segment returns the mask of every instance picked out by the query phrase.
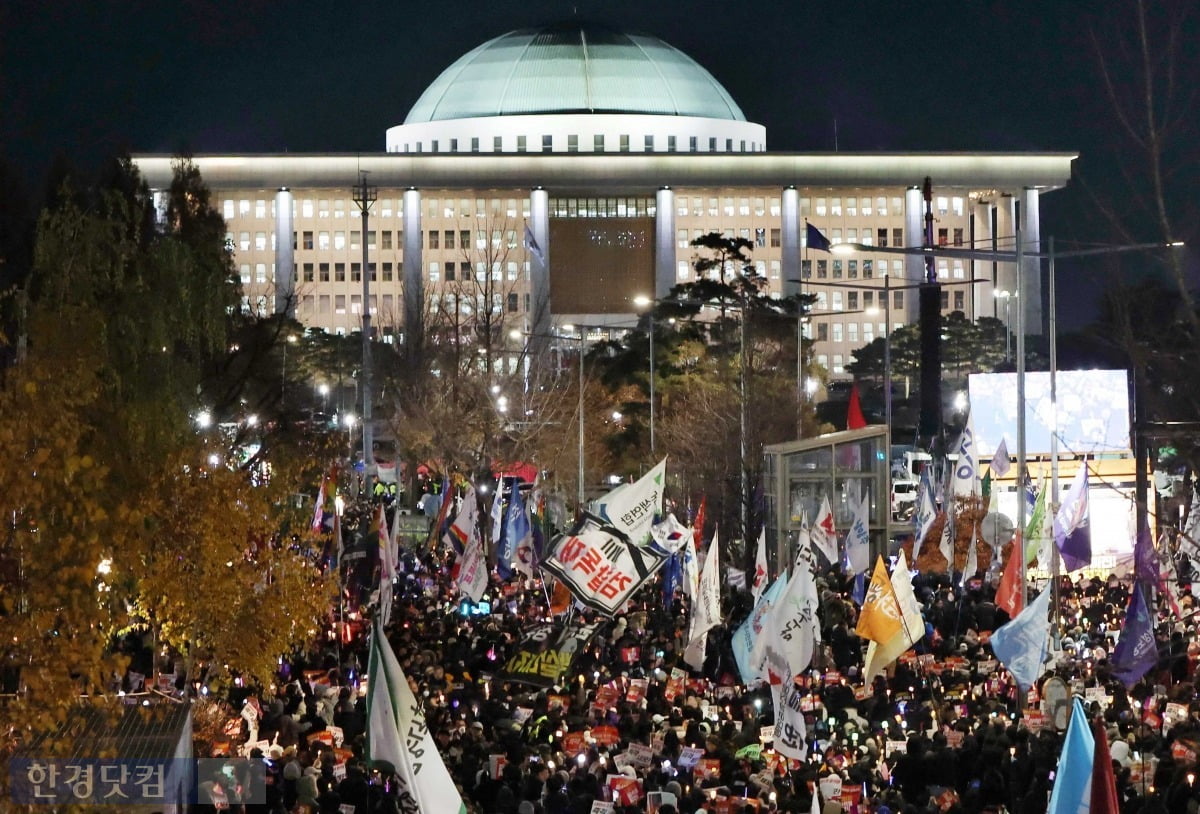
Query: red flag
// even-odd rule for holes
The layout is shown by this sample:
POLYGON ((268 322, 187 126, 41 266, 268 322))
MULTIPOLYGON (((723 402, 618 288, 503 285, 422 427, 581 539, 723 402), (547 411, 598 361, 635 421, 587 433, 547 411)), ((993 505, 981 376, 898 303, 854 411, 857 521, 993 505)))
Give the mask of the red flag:
POLYGON ((702 496, 695 518, 693 526, 694 536, 694 542, 698 553, 703 544, 703 528, 705 519, 706 503, 706 496, 702 496))
POLYGON ((1025 601, 1025 586, 1021 584, 1020 578, 1022 571, 1020 558, 1022 553, 1023 544, 1021 535, 1019 531, 1014 538, 1009 558, 996 591, 996 606, 1006 612, 1010 619, 1014 619, 1024 607, 1025 601))
POLYGON ((1119 807, 1111 756, 1106 734, 1101 719, 1092 723, 1094 739, 1094 752, 1092 772, 1090 808, 1091 814, 1119 814, 1119 807))
POLYGON ((857 382, 853 383, 850 391, 848 408, 847 413, 847 429, 850 430, 860 429, 867 426, 867 423, 861 409, 860 399, 857 387, 857 382))

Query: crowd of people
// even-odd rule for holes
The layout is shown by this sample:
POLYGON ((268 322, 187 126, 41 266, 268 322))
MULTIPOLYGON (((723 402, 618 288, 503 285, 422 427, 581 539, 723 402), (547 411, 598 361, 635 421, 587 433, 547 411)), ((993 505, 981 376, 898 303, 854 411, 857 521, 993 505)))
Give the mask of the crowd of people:
MULTIPOLYGON (((550 593, 540 581, 519 579, 493 587, 485 604, 460 601, 451 576, 453 553, 425 548, 403 554, 387 636, 423 708, 430 731, 468 810, 482 814, 589 814, 652 811, 669 814, 763 811, 1045 812, 1064 733, 1055 710, 1043 711, 1038 689, 1020 695, 989 648, 988 634, 1008 619, 994 604, 995 574, 960 583, 946 575, 920 574, 912 579, 926 621, 924 636, 887 673, 866 685, 860 680, 866 643, 854 633, 858 611, 847 578, 831 568, 818 577, 822 642, 801 683, 807 730, 807 760, 788 760, 772 750, 773 700, 766 685, 743 686, 730 647, 730 634, 753 609, 749 591, 725 587, 722 626, 711 632, 704 670, 692 671, 683 661, 689 608, 681 592, 667 598, 653 582, 611 621, 573 606, 571 618, 600 622, 565 672, 540 686, 514 681, 504 669, 529 627, 550 620, 550 593)), ((1057 675, 1107 729, 1123 812, 1194 812, 1200 804, 1194 773, 1200 746, 1200 700, 1195 669, 1199 652, 1189 621, 1194 599, 1183 584, 1180 616, 1160 615, 1157 668, 1129 689, 1112 676, 1108 658, 1129 597, 1130 583, 1112 577, 1061 579, 1054 649, 1044 679, 1057 675)), ((395 783, 364 759, 368 716, 362 684, 366 670, 368 626, 350 628, 284 664, 275 691, 253 699, 263 711, 254 738, 272 744, 263 757, 270 792, 265 810, 357 814, 398 811, 395 783)))

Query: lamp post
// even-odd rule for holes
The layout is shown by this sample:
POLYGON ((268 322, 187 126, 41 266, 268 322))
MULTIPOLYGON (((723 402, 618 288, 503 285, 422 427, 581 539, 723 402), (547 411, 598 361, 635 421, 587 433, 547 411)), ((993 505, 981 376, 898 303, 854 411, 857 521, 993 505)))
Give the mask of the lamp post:
POLYGON ((634 299, 634 304, 642 308, 648 308, 649 330, 649 426, 650 448, 653 457, 655 450, 655 416, 656 412, 655 395, 656 364, 654 343, 655 335, 655 320, 653 308, 653 300, 645 295, 637 295, 634 299))
POLYGON ((362 270, 362 351, 363 367, 362 380, 363 460, 367 475, 375 464, 373 449, 372 399, 371 320, 370 293, 370 268, 368 262, 368 230, 369 210, 377 197, 377 187, 367 185, 367 172, 363 170, 360 174, 360 184, 354 188, 354 200, 361 212, 362 270))

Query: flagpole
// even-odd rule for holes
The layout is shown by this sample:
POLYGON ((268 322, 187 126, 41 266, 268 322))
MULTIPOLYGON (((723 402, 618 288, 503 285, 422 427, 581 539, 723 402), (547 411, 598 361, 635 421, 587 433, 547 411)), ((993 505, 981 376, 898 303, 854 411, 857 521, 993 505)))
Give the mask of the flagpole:
MULTIPOLYGON (((1022 489, 1025 481, 1027 461, 1026 454, 1026 402, 1025 379, 1026 371, 1025 348, 1025 318, 1026 298, 1023 291, 1023 250, 1021 221, 1022 213, 1019 201, 1015 232, 1016 288, 1018 301, 1016 349, 1018 466, 1017 477, 1018 488, 1022 489)), ((1021 531, 1020 545, 1024 545, 1023 536, 1026 520, 1024 495, 1018 495, 1017 508, 1017 529, 1021 531)), ((1025 555, 1022 550, 1019 560, 1018 582, 1023 596, 1026 592, 1027 578, 1025 555)), ((1017 708, 1020 713, 1025 708, 1025 698, 1018 684, 1017 708)))
MULTIPOLYGON (((1051 436, 1050 440, 1051 460, 1051 496, 1049 514, 1051 521, 1051 530, 1059 507, 1058 430, 1056 376, 1057 372, 1056 303, 1056 277, 1054 236, 1049 236, 1048 241, 1049 262, 1048 267, 1049 341, 1050 366, 1049 371, 1051 407, 1051 436)), ((1060 564, 1058 548, 1052 541, 1050 546, 1051 552, 1051 575, 1052 583, 1051 606, 1051 634, 1056 645, 1060 640, 1059 621, 1059 584, 1060 564)))

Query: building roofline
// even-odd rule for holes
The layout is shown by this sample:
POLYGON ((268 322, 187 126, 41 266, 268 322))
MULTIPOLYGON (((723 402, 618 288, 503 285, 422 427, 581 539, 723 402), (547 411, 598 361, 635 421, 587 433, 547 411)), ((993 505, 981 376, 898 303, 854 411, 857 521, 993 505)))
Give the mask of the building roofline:
MULTIPOLYGON (((191 157, 211 189, 282 188, 349 188, 365 170, 371 183, 383 187, 443 189, 511 189, 533 187, 621 192, 669 187, 918 186, 929 175, 936 187, 1059 189, 1069 181, 1076 152, 822 152, 800 153, 766 152, 750 153, 253 153, 199 154, 191 157)), ((152 189, 168 186, 174 155, 139 153, 132 157, 152 189)))

